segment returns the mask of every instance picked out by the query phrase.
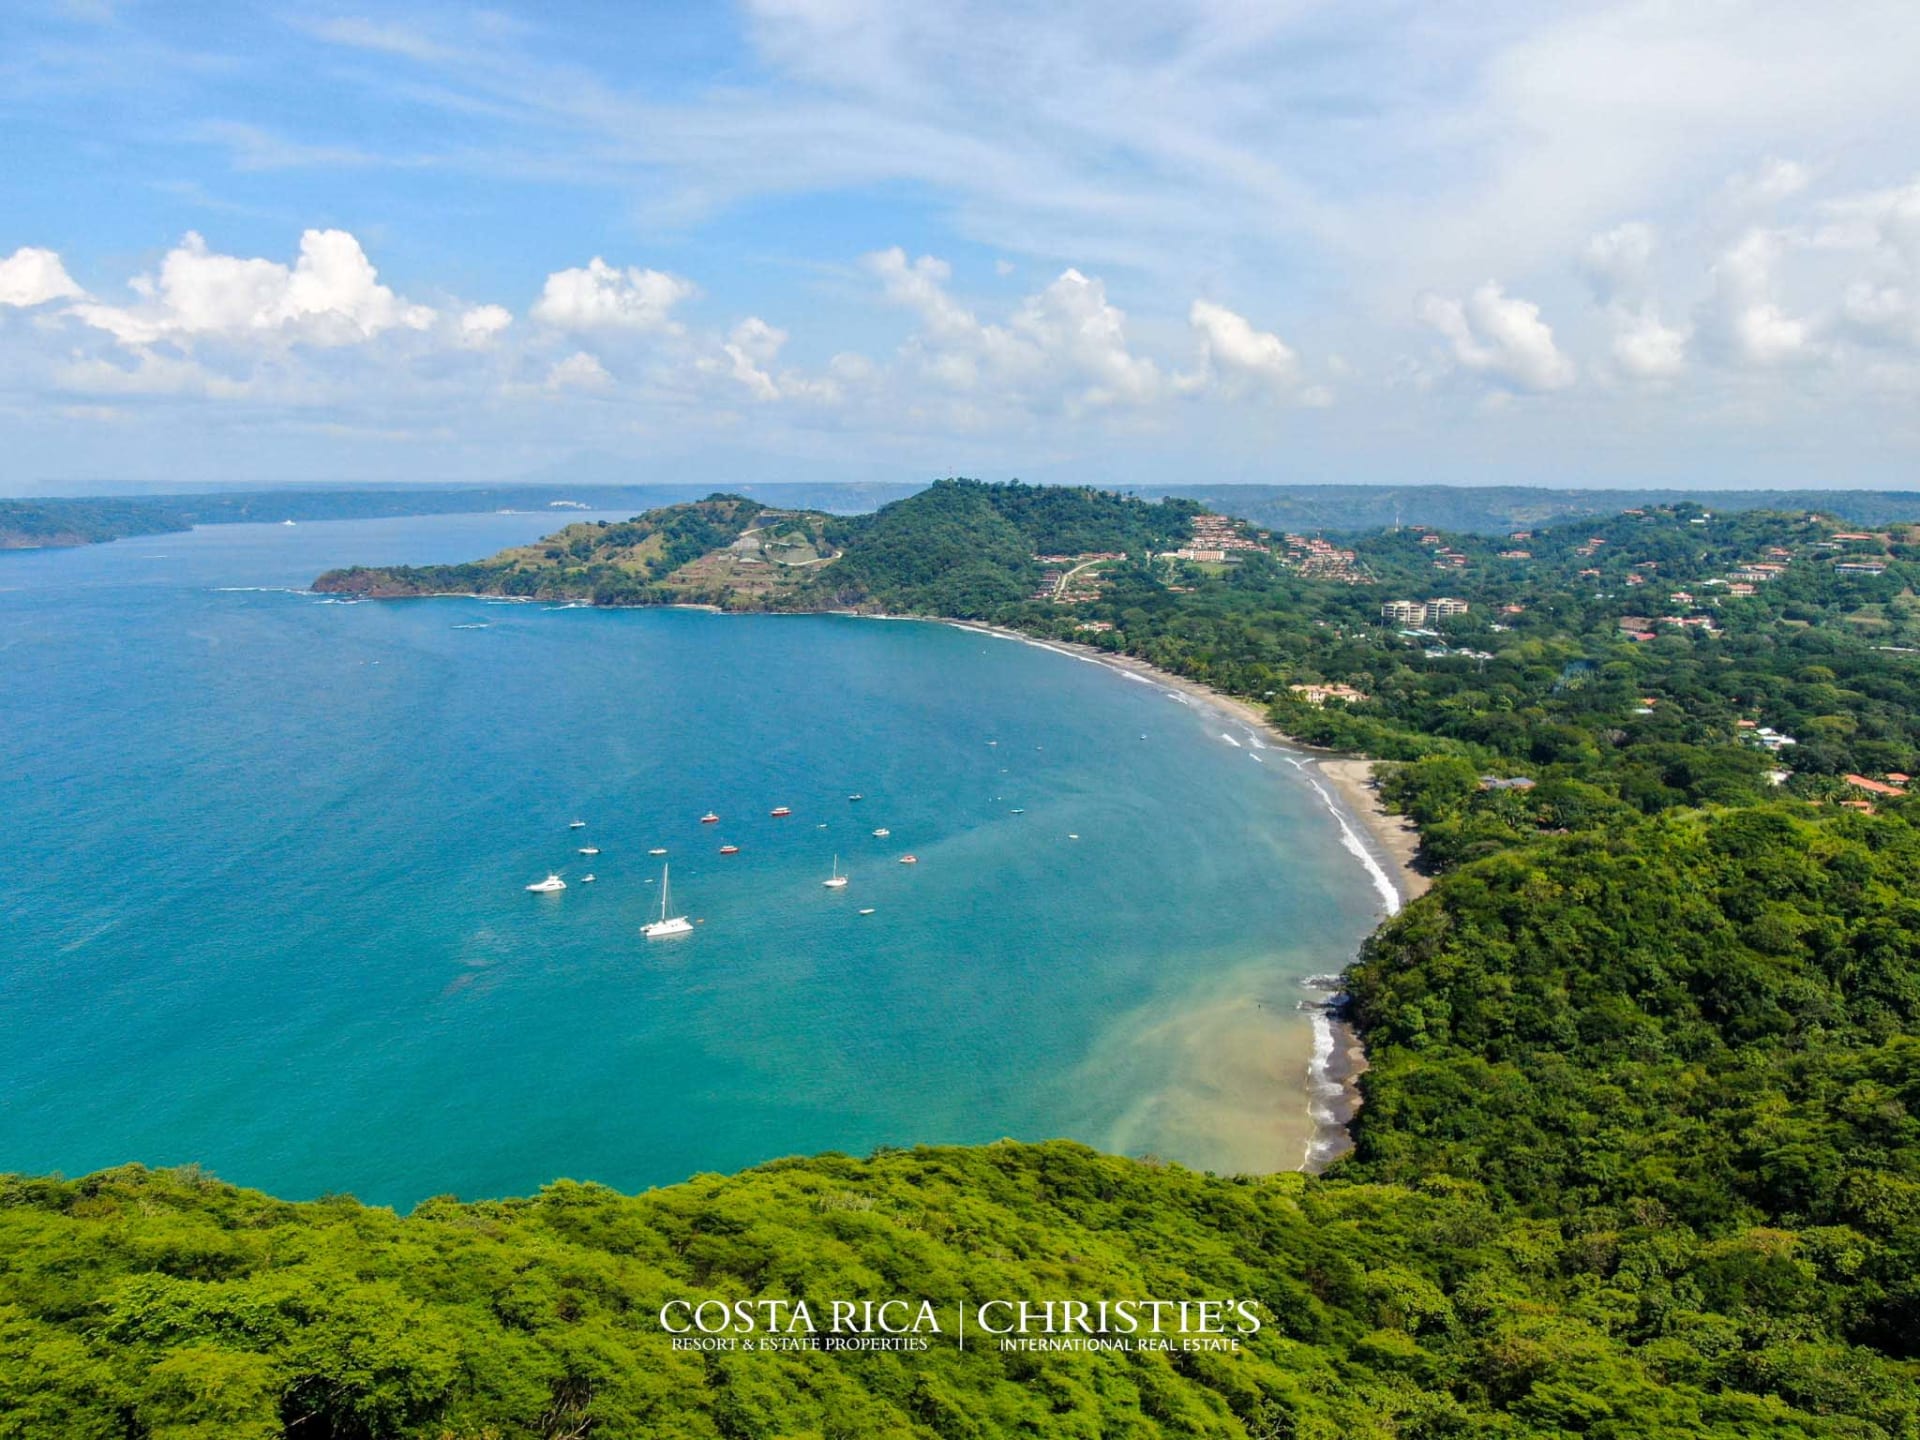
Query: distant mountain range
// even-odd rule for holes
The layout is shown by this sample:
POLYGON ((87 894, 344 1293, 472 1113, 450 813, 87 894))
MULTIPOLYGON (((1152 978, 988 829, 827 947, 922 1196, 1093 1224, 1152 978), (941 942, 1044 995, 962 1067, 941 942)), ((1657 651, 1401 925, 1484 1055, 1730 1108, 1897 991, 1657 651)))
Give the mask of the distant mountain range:
MULTIPOLYGON (((1401 525, 1424 525, 1459 533, 1495 535, 1568 517, 1612 515, 1629 508, 1689 501, 1716 510, 1815 511, 1867 527, 1920 517, 1920 491, 1814 490, 1715 491, 1555 489, 1514 486, 1223 485, 1128 489, 1145 499, 1176 498, 1281 531, 1349 533, 1401 525)), ((473 487, 279 489, 143 496, 0 499, 0 549, 79 545, 185 529, 202 524, 355 519, 497 511, 615 511, 630 514, 698 499, 714 490, 708 483, 601 485, 526 484, 473 487)), ((786 483, 729 486, 729 491, 779 508, 845 514, 868 513, 926 488, 918 483, 853 482, 840 484, 786 483)))
POLYGON ((1461 487, 1438 485, 1225 485, 1135 491, 1153 498, 1163 495, 1197 500, 1210 508, 1273 529, 1300 532, 1354 532, 1400 525, 1422 525, 1458 533, 1496 535, 1576 516, 1610 516, 1629 509, 1688 502, 1727 512, 1751 510, 1813 511, 1865 526, 1920 519, 1920 491, 1816 490, 1549 489, 1525 486, 1461 487))

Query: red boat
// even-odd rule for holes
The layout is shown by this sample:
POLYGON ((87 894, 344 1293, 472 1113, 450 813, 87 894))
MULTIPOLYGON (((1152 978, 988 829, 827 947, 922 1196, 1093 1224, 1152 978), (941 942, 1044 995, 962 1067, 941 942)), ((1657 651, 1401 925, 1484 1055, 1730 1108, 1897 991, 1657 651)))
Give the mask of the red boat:
POLYGON ((716 814, 710 811, 701 817, 701 823, 706 824, 718 823, 720 817, 716 814))
POLYGON ((788 816, 792 813, 790 807, 780 806, 770 810, 770 815, 774 817, 783 817, 788 816))
POLYGON ((730 855, 739 853, 739 846, 729 844, 720 847, 719 853, 723 855, 730 855))

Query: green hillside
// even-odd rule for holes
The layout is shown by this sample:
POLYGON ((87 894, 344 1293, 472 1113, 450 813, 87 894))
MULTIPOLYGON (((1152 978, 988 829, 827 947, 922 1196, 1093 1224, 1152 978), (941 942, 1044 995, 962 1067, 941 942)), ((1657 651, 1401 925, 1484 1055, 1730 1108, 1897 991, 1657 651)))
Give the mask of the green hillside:
POLYGON ((1605 1231, 1505 1215, 1470 1184, 1435 1180, 1413 1188, 1276 1177, 1221 1180, 1054 1143, 789 1160, 633 1197, 562 1181, 525 1200, 471 1204, 429 1200, 406 1218, 339 1198, 293 1206, 184 1172, 111 1171, 80 1181, 12 1180, 0 1188, 0 1434, 23 1437, 586 1436, 1242 1436, 1361 1440, 1394 1436, 1868 1436, 1912 1434, 1920 1404, 1915 1372, 1831 1339, 1819 1275, 1844 1260, 1845 1242, 1751 1231, 1708 1242, 1670 1219, 1629 1217, 1605 1231), (1250 1301, 1262 1325, 1233 1352, 1177 1348, 1089 1353, 1005 1351, 975 1333, 959 1348, 955 1308, 1006 1298, 1250 1301), (659 1314, 669 1299, 807 1299, 824 1319, 833 1300, 931 1300, 942 1328, 920 1351, 674 1351, 659 1314))
POLYGON ((656 509, 622 523, 586 522, 472 564, 335 570, 317 579, 316 590, 388 598, 443 594, 483 594, 587 601, 601 605, 706 603, 734 609, 875 609, 901 613, 980 617, 1032 595, 1046 572, 1039 556, 1101 552, 1144 557, 1182 540, 1198 507, 1189 501, 1146 502, 1103 492, 947 480, 868 515, 837 517, 814 511, 776 511, 743 497, 723 495, 656 509), (744 568, 730 551, 783 538, 788 543, 756 552, 744 568))
POLYGON ((521 1202, 430 1202, 406 1219, 338 1199, 291 1206, 190 1175, 119 1171, 81 1181, 15 1179, 0 1187, 0 1440, 15 1436, 714 1436, 1801 1437, 1920 1440, 1920 811, 1906 791, 1920 761, 1920 528, 1857 532, 1821 515, 1657 506, 1495 540, 1414 528, 1334 544, 1120 497, 950 482, 863 518, 774 511, 728 496, 562 534, 472 567, 339 572, 322 583, 367 594, 481 588, 631 603, 708 591, 735 605, 873 608, 973 616, 1139 658, 1268 704, 1291 734, 1380 756, 1383 794, 1418 822, 1434 888, 1376 934, 1351 972, 1352 1014, 1370 1049, 1354 1153, 1323 1177, 1213 1177, 1054 1143, 791 1160, 633 1197, 562 1183, 521 1202), (674 1351, 658 1313, 674 1297, 932 1300, 1253 1299, 1264 1323, 1240 1350, 1010 1351, 935 1335, 922 1352, 674 1351), (741 556, 782 565, 779 592, 748 594, 741 556))

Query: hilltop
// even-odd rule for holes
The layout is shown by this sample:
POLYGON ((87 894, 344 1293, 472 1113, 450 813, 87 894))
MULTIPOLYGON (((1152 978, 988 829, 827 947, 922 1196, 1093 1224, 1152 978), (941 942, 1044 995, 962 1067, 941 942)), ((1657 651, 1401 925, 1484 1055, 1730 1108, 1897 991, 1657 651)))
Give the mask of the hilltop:
POLYGON ((475 588, 626 604, 707 593, 742 608, 868 607, 977 617, 1144 660, 1265 705, 1290 735, 1378 757, 1381 794, 1417 822, 1434 887, 1375 933, 1348 974, 1352 1016, 1369 1046, 1353 1152, 1323 1176, 1214 1177, 1053 1143, 793 1159, 633 1197, 561 1181, 528 1201, 429 1201, 405 1220, 340 1198, 290 1206, 194 1176, 137 1171, 0 1184, 0 1407, 19 1433, 421 1436, 1197 1434, 1328 1439, 1463 1435, 1911 1440, 1920 1430, 1920 835, 1908 789, 1920 765, 1920 527, 1857 529, 1815 510, 1720 513, 1687 501, 1488 537, 1412 525, 1332 540, 1262 528, 1183 503, 951 481, 865 517, 779 511, 725 495, 559 534, 471 566, 334 573, 324 583, 367 595, 475 588), (1239 1352, 1060 1353, 932 1346, 925 1353, 696 1355, 670 1350, 653 1317, 663 1296, 708 1298, 1255 1298, 1268 1322, 1239 1352))
POLYGON ((1183 501, 1152 503, 1103 492, 948 479, 869 515, 835 516, 816 511, 774 509, 731 494, 652 510, 625 522, 587 522, 467 565, 338 569, 317 579, 315 589, 378 598, 450 594, 487 594, 614 605, 696 603, 731 609, 872 609, 908 613, 976 616, 1036 594, 1063 565, 1107 566, 1147 557, 1186 538, 1199 506, 1183 501))

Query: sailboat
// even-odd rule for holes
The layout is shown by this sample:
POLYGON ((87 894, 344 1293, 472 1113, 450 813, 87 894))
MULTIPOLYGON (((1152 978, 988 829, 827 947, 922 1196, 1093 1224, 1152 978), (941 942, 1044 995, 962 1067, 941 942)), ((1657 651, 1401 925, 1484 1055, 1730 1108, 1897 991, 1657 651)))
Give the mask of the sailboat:
POLYGON ((837 853, 834 857, 832 874, 830 878, 822 883, 826 888, 837 889, 846 887, 848 883, 848 877, 841 874, 838 869, 837 858, 837 853))
POLYGON ((660 918, 643 926, 642 933, 647 939, 660 938, 692 933, 693 925, 686 916, 670 916, 670 893, 668 881, 668 867, 663 865, 661 881, 661 909, 660 918))

